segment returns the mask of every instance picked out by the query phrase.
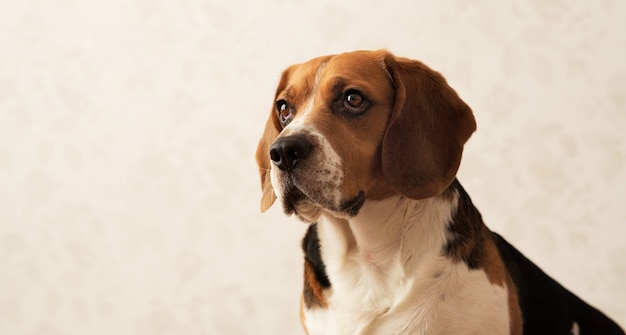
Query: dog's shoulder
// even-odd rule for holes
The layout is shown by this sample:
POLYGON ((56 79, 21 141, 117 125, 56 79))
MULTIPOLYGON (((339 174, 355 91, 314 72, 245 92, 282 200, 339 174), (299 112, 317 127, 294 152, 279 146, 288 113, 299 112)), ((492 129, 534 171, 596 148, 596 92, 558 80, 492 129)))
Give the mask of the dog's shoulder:
POLYGON ((523 317, 524 334, 538 334, 542 333, 551 334, 624 334, 620 327, 601 312, 586 303, 565 288, 549 276, 497 233, 492 233, 493 239, 508 271, 517 289, 520 307, 523 317), (562 310, 556 314, 555 310, 562 310))

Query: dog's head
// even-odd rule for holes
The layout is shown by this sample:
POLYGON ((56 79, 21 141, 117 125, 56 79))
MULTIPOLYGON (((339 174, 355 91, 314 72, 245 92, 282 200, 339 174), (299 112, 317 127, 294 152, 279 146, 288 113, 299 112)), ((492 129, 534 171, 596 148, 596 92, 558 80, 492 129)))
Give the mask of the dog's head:
POLYGON ((316 58, 305 63, 291 66, 283 73, 276 92, 272 109, 256 153, 263 193, 261 204, 262 211, 267 210, 278 197, 288 215, 294 213, 304 221, 315 221, 323 210, 337 217, 351 217, 356 215, 366 200, 375 200, 398 194, 414 199, 422 199, 438 195, 446 189, 454 179, 460 163, 463 146, 476 127, 471 110, 458 96, 441 75, 418 61, 395 57, 387 51, 360 51, 316 58))

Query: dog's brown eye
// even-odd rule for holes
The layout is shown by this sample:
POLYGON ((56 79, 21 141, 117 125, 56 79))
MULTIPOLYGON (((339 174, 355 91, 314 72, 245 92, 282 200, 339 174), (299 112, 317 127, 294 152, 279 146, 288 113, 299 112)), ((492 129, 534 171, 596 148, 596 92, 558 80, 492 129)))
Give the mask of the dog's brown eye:
POLYGON ((278 112, 281 123, 286 123, 290 120, 293 115, 293 111, 289 105, 286 101, 281 99, 276 102, 276 108, 278 112))
POLYGON ((349 110, 353 112, 361 112, 365 106, 366 101, 362 94, 357 91, 352 90, 347 92, 346 92, 344 100, 344 106, 349 110))

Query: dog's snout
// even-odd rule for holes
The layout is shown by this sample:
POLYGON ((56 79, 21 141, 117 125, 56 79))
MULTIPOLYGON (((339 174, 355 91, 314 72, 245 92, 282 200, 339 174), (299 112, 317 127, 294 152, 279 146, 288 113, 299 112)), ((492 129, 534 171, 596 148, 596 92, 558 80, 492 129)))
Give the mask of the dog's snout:
POLYGON ((270 149, 270 157, 273 163, 281 170, 292 170, 296 164, 307 156, 311 150, 311 143, 303 136, 298 135, 296 136, 290 136, 279 138, 273 143, 270 149))

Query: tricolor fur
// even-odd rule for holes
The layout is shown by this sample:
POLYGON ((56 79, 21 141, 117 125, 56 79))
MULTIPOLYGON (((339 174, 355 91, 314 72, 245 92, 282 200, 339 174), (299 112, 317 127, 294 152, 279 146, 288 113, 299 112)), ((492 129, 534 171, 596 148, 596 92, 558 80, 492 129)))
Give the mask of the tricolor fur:
POLYGON ((566 290, 536 267, 503 239, 485 226, 479 213, 456 178, 464 144, 476 128, 472 111, 447 84, 443 77, 420 62, 398 57, 382 50, 373 52, 364 51, 321 57, 288 68, 283 74, 277 89, 273 108, 256 152, 263 192, 261 204, 263 212, 278 199, 287 214, 293 214, 310 225, 302 244, 305 257, 301 316, 307 334, 624 334, 616 324, 566 290))

